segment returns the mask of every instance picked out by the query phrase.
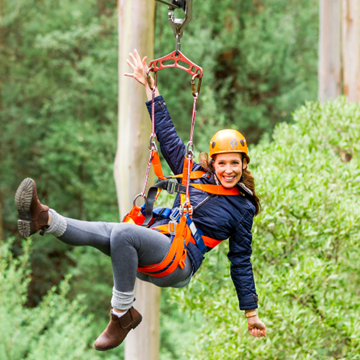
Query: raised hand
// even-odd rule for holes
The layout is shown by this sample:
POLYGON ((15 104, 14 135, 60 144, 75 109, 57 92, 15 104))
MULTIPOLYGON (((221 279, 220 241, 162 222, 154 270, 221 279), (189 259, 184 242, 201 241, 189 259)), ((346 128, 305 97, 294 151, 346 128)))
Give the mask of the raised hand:
POLYGON ((127 58, 127 63, 131 68, 133 71, 133 73, 124 73, 125 76, 131 77, 135 79, 141 84, 145 86, 146 86, 147 82, 147 77, 146 73, 148 68, 147 66, 146 59, 147 61, 147 56, 145 56, 142 61, 137 50, 135 48, 134 52, 134 56, 131 52, 129 56, 132 61, 132 62, 128 59, 127 58))
POLYGON ((251 317, 247 318, 248 324, 248 330, 251 335, 255 337, 266 337, 266 327, 264 323, 260 320, 258 316, 253 316, 255 317, 251 317))

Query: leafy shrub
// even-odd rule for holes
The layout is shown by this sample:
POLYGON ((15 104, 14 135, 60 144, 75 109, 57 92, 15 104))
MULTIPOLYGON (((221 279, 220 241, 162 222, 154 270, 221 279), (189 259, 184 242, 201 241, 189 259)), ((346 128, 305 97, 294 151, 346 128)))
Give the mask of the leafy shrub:
POLYGON ((9 249, 11 242, 9 241, 0 245, 0 360, 30 359, 43 360, 98 359, 97 355, 94 350, 89 348, 91 317, 83 315, 82 296, 73 301, 67 300, 66 296, 69 290, 68 278, 60 284, 58 289, 54 287, 44 298, 42 302, 35 308, 28 308, 24 307, 27 297, 27 288, 31 278, 29 267, 29 253, 30 241, 24 242, 24 254, 18 259, 14 259, 9 249))
POLYGON ((259 299, 259 316, 267 324, 268 338, 252 338, 247 332, 246 322, 239 310, 236 294, 230 278, 226 243, 207 256, 206 263, 193 283, 182 292, 173 292, 174 300, 193 309, 201 309, 206 318, 206 322, 197 338, 198 353, 188 354, 191 359, 316 359, 359 359, 360 349, 360 322, 359 318, 360 294, 360 214, 359 210, 360 178, 359 155, 360 145, 360 104, 348 103, 342 98, 323 104, 311 101, 294 113, 295 123, 291 125, 283 123, 276 127, 272 142, 265 140, 250 152, 257 186, 262 199, 263 211, 254 221, 253 255, 252 260, 259 299))

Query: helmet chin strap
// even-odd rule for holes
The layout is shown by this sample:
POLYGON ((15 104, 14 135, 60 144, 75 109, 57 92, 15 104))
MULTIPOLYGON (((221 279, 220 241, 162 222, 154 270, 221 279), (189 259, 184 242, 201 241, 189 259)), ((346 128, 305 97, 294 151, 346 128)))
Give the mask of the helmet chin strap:
POLYGON ((248 189, 244 183, 239 182, 236 184, 248 194, 252 196, 253 196, 253 192, 249 189, 248 189))
POLYGON ((212 168, 214 176, 215 181, 217 185, 222 185, 221 181, 219 179, 216 174, 215 169, 213 165, 213 160, 211 157, 211 160, 209 162, 209 166, 212 168))
POLYGON ((221 184, 221 182, 218 178, 215 172, 214 173, 215 183, 216 181, 217 185, 221 184))

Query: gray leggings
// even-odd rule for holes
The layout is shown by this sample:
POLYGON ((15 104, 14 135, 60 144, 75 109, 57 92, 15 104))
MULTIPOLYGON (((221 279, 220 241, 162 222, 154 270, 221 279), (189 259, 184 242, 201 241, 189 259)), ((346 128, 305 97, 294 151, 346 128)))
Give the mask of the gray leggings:
POLYGON ((172 273, 164 277, 153 277, 137 272, 138 265, 149 265, 161 262, 167 254, 170 247, 170 238, 154 230, 131 224, 123 223, 89 222, 65 218, 67 224, 66 231, 58 238, 64 243, 75 246, 91 246, 96 248, 105 254, 111 257, 113 271, 115 292, 126 293, 133 293, 136 277, 140 279, 154 284, 160 287, 168 287, 172 286, 177 287, 185 286, 190 281, 192 272, 192 265, 188 256, 185 260, 186 266, 182 269, 179 267, 172 273))

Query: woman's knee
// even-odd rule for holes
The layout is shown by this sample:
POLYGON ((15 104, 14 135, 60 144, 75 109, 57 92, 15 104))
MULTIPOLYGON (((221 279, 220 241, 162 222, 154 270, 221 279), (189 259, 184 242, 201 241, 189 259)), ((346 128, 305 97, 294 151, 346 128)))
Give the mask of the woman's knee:
POLYGON ((116 225, 115 225, 111 232, 110 237, 110 245, 112 250, 118 246, 123 246, 126 244, 130 244, 128 245, 134 246, 134 228, 136 225, 125 223, 120 223, 116 225))

